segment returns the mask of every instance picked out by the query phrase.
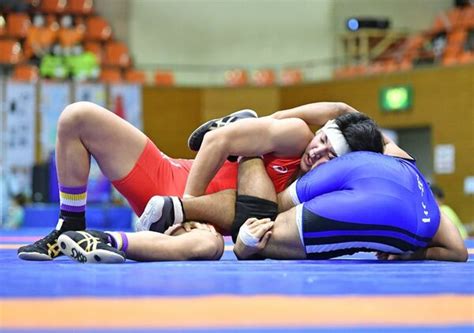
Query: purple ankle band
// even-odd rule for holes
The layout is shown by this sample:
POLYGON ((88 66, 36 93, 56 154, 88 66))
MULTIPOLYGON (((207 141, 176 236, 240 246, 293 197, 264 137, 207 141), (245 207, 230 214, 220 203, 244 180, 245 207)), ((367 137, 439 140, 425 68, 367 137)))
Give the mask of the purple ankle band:
POLYGON ((121 251, 122 251, 126 253, 128 246, 128 239, 127 235, 123 232, 119 232, 120 235, 122 239, 122 247, 121 251))
POLYGON ((68 186, 59 185, 59 190, 62 192, 72 194, 81 194, 87 191, 87 185, 83 186, 75 187, 66 187, 68 186))

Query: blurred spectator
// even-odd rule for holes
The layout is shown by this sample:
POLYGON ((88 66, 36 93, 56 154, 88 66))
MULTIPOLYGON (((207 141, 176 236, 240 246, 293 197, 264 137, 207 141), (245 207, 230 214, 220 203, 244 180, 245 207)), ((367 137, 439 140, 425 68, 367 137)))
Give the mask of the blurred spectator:
POLYGON ((77 45, 72 48, 71 54, 65 57, 65 63, 68 67, 71 78, 76 81, 83 81, 91 79, 97 79, 99 75, 99 65, 96 56, 91 52, 85 51, 81 45, 77 45))
POLYGON ((437 35, 432 39, 431 44, 431 49, 435 58, 435 59, 439 60, 442 56, 444 52, 447 42, 447 36, 446 32, 442 32, 437 35))
POLYGON ((437 201, 441 211, 447 215, 454 224, 455 224, 459 231, 463 239, 465 239, 469 236, 465 227, 458 216, 453 209, 444 203, 444 199, 445 197, 444 192, 440 187, 435 185, 430 185, 431 189, 437 201))
POLYGON ((64 79, 68 77, 69 73, 68 69, 65 63, 63 55, 63 50, 60 44, 57 43, 52 46, 52 52, 42 57, 40 67, 40 72, 41 76, 47 78, 60 79, 64 79))
POLYGON ((4 226, 5 229, 16 229, 20 228, 23 223, 24 217, 24 206, 26 202, 26 198, 24 194, 21 193, 14 196, 8 209, 8 214, 4 226))

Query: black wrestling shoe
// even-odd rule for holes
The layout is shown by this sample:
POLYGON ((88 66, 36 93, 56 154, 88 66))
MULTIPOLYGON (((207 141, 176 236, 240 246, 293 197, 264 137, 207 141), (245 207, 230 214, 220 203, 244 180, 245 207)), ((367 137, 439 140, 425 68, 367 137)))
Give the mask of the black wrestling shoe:
POLYGON ((44 261, 51 260, 62 255, 57 242, 58 237, 64 232, 72 230, 81 230, 85 229, 85 219, 82 217, 66 217, 60 216, 55 230, 51 231, 48 235, 37 241, 32 244, 20 247, 17 251, 17 254, 20 259, 34 261, 44 261))
POLYGON ((61 252, 72 259, 82 263, 123 263, 126 259, 125 253, 109 245, 109 237, 105 232, 90 230, 86 231, 69 231, 65 232, 59 236, 58 241, 61 252))
POLYGON ((171 226, 174 224, 185 222, 184 212, 181 203, 178 197, 164 196, 153 196, 148 202, 143 213, 137 221, 135 225, 136 231, 153 231, 163 233, 171 226))
POLYGON ((199 151, 202 144, 203 139, 206 133, 208 132, 227 125, 236 121, 247 118, 259 118, 256 112, 250 109, 245 109, 243 110, 237 111, 227 116, 220 118, 210 120, 200 126, 195 130, 191 134, 188 139, 188 147, 193 151, 199 151))
POLYGON ((37 241, 32 244, 20 247, 17 252, 18 257, 23 260, 40 261, 46 261, 54 259, 62 254, 57 243, 58 237, 63 231, 58 230, 54 230, 48 234, 48 235, 37 241))

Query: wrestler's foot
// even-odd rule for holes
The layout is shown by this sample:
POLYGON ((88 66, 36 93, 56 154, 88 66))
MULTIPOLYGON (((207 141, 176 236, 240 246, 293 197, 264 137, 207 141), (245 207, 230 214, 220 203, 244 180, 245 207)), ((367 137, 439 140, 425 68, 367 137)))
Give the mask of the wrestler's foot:
POLYGON ((62 255, 57 242, 59 235, 68 230, 80 230, 85 228, 85 223, 84 219, 69 219, 66 221, 60 217, 57 229, 53 230, 46 236, 32 244, 20 247, 17 251, 17 254, 20 259, 34 261, 46 261, 51 260, 61 255, 62 255))
POLYGON ((191 134, 188 139, 188 146, 191 150, 195 151, 199 151, 202 144, 203 139, 206 133, 208 132, 227 125, 236 121, 247 118, 257 118, 258 116, 256 112, 250 109, 246 109, 237 111, 227 116, 220 118, 210 120, 200 126, 195 130, 191 134))
POLYGON ((154 196, 148 202, 143 213, 137 221, 135 227, 136 231, 153 231, 163 233, 173 224, 184 222, 184 213, 180 199, 177 197, 163 196, 154 196))
POLYGON ((18 257, 23 260, 40 261, 44 261, 51 260, 61 255, 58 245, 57 241, 58 237, 62 232, 58 230, 52 230, 48 235, 37 241, 32 244, 20 247, 17 252, 18 257))
POLYGON ((58 241, 61 252, 72 259, 82 263, 123 263, 126 259, 125 253, 109 245, 109 237, 105 232, 90 230, 86 231, 69 231, 64 233, 59 236, 58 241))

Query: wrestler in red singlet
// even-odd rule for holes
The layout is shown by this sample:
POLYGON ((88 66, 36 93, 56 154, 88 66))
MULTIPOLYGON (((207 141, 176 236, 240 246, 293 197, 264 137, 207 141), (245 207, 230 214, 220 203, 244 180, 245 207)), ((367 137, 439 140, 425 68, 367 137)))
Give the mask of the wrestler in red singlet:
MULTIPOLYGON (((158 149, 152 141, 149 141, 134 167, 125 178, 111 182, 117 189, 129 202, 135 213, 140 216, 150 198, 156 195, 167 196, 177 196, 182 197, 186 183, 193 161, 190 159, 174 159, 167 156, 158 149)), ((267 172, 275 186, 276 191, 280 192, 288 186, 295 173, 299 171, 300 158, 278 158, 271 155, 264 155, 264 161, 267 172)), ((238 164, 226 161, 209 185, 206 192, 207 194, 229 189, 237 189, 237 184, 238 164)))

